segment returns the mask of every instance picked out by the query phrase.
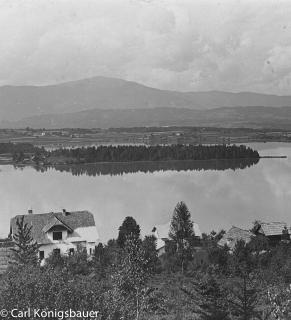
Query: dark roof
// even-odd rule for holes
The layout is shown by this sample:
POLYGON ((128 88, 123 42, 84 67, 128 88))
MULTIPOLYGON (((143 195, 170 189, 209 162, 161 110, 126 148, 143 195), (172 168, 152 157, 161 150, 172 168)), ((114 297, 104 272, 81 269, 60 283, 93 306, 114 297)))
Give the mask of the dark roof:
POLYGON ((232 251, 239 240, 242 240, 246 242, 244 243, 248 243, 253 235, 250 231, 246 230, 234 226, 226 232, 222 238, 218 243, 219 246, 223 246, 226 244, 232 251))
MULTIPOLYGON (((284 222, 270 222, 268 223, 264 222, 260 222, 260 225, 259 232, 264 234, 265 236, 282 235, 282 233, 285 227, 287 227, 287 224, 284 222)), ((288 228, 288 229, 290 233, 290 228, 288 228)))
POLYGON ((45 230, 48 231, 54 224, 59 225, 63 224, 66 229, 71 229, 72 231, 78 228, 90 227, 95 226, 95 222, 93 214, 87 211, 76 211, 67 213, 59 212, 55 213, 53 212, 41 214, 18 215, 11 219, 10 224, 10 233, 14 235, 17 231, 17 227, 16 222, 18 218, 22 218, 24 215, 24 221, 30 226, 32 226, 32 234, 33 238, 37 243, 42 244, 47 244, 52 242, 46 237, 45 230))

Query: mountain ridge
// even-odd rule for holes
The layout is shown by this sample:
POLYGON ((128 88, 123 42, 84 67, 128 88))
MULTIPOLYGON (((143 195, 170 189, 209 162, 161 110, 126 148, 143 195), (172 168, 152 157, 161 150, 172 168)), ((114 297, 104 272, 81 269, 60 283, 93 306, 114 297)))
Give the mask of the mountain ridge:
POLYGON ((270 107, 276 107, 291 106, 291 96, 270 95, 250 92, 237 92, 211 91, 189 92, 172 91, 153 88, 132 81, 128 81, 116 78, 100 77, 95 77, 84 79, 43 86, 4 86, 0 87, 0 121, 8 121, 12 122, 19 121, 24 118, 49 114, 62 114, 78 112, 83 110, 96 109, 103 109, 107 110, 116 109, 121 110, 130 109, 171 108, 186 108, 196 110, 203 110, 223 107, 256 106, 260 105, 270 107))

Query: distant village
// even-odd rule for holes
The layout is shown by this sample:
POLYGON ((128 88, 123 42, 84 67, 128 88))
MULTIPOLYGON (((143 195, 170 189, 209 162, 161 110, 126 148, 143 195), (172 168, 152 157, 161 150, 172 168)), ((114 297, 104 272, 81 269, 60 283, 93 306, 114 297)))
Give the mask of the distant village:
POLYGON ((207 143, 226 144, 256 142, 266 142, 270 141, 291 142, 291 132, 287 130, 259 129, 243 128, 219 128, 197 127, 175 127, 167 126, 165 127, 123 128, 97 129, 77 129, 72 128, 68 129, 35 129, 31 128, 17 129, 0 129, 0 142, 31 143, 37 146, 43 146, 47 148, 72 147, 86 145, 115 144, 144 144, 148 145, 167 144, 203 144, 207 143))

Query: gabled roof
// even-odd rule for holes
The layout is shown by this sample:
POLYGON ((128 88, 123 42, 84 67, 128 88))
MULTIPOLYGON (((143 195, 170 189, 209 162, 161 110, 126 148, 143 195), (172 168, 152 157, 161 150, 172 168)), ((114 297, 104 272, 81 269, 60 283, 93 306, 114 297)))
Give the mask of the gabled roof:
MULTIPOLYGON (((264 222, 260 222, 260 227, 258 230, 258 232, 262 233, 266 236, 281 235, 282 235, 282 232, 287 225, 285 222, 270 222, 268 223, 264 222)), ((289 232, 291 231, 290 228, 288 228, 289 232)))
POLYGON ((42 230, 42 231, 46 233, 54 227, 59 226, 59 227, 63 227, 69 231, 69 232, 73 232, 73 229, 66 224, 57 217, 55 216, 53 216, 44 227, 42 230))
POLYGON ((18 215, 11 219, 10 224, 10 233, 14 235, 17 231, 17 227, 16 222, 18 218, 22 218, 24 215, 24 222, 28 224, 28 226, 32 226, 32 236, 35 241, 39 244, 47 244, 51 242, 46 235, 46 232, 43 230, 49 230, 54 224, 59 225, 66 226, 66 228, 73 231, 79 228, 91 227, 95 227, 95 222, 93 214, 87 211, 76 211, 64 214, 63 212, 38 214, 22 215, 18 215))
POLYGON ((246 243, 248 243, 251 239, 253 235, 250 231, 239 228, 235 226, 233 226, 233 227, 229 229, 218 243, 219 246, 222 246, 227 245, 232 251, 238 241, 242 240, 246 243))

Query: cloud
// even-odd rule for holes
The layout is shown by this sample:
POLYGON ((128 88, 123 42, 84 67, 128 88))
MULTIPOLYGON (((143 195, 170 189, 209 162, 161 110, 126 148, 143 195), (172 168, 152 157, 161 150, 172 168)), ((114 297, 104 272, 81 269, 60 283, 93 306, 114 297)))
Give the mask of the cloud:
POLYGON ((291 5, 288 1, 228 1, 154 0, 150 1, 132 0, 82 0, 28 0, 24 1, 0 0, 0 34, 2 41, 0 45, 0 65, 1 71, 0 84, 46 84, 100 75, 119 77, 140 82, 155 87, 178 90, 223 90, 240 91, 245 90, 291 94, 289 68, 285 63, 289 56, 290 23, 291 5), (271 62, 276 71, 276 76, 268 69, 267 61, 271 62))
POLYGON ((291 57, 291 46, 276 46, 269 51, 269 55, 265 61, 263 70, 265 77, 265 79, 271 83, 276 83, 278 88, 282 92, 288 91, 291 85, 291 67, 290 63, 291 57))

